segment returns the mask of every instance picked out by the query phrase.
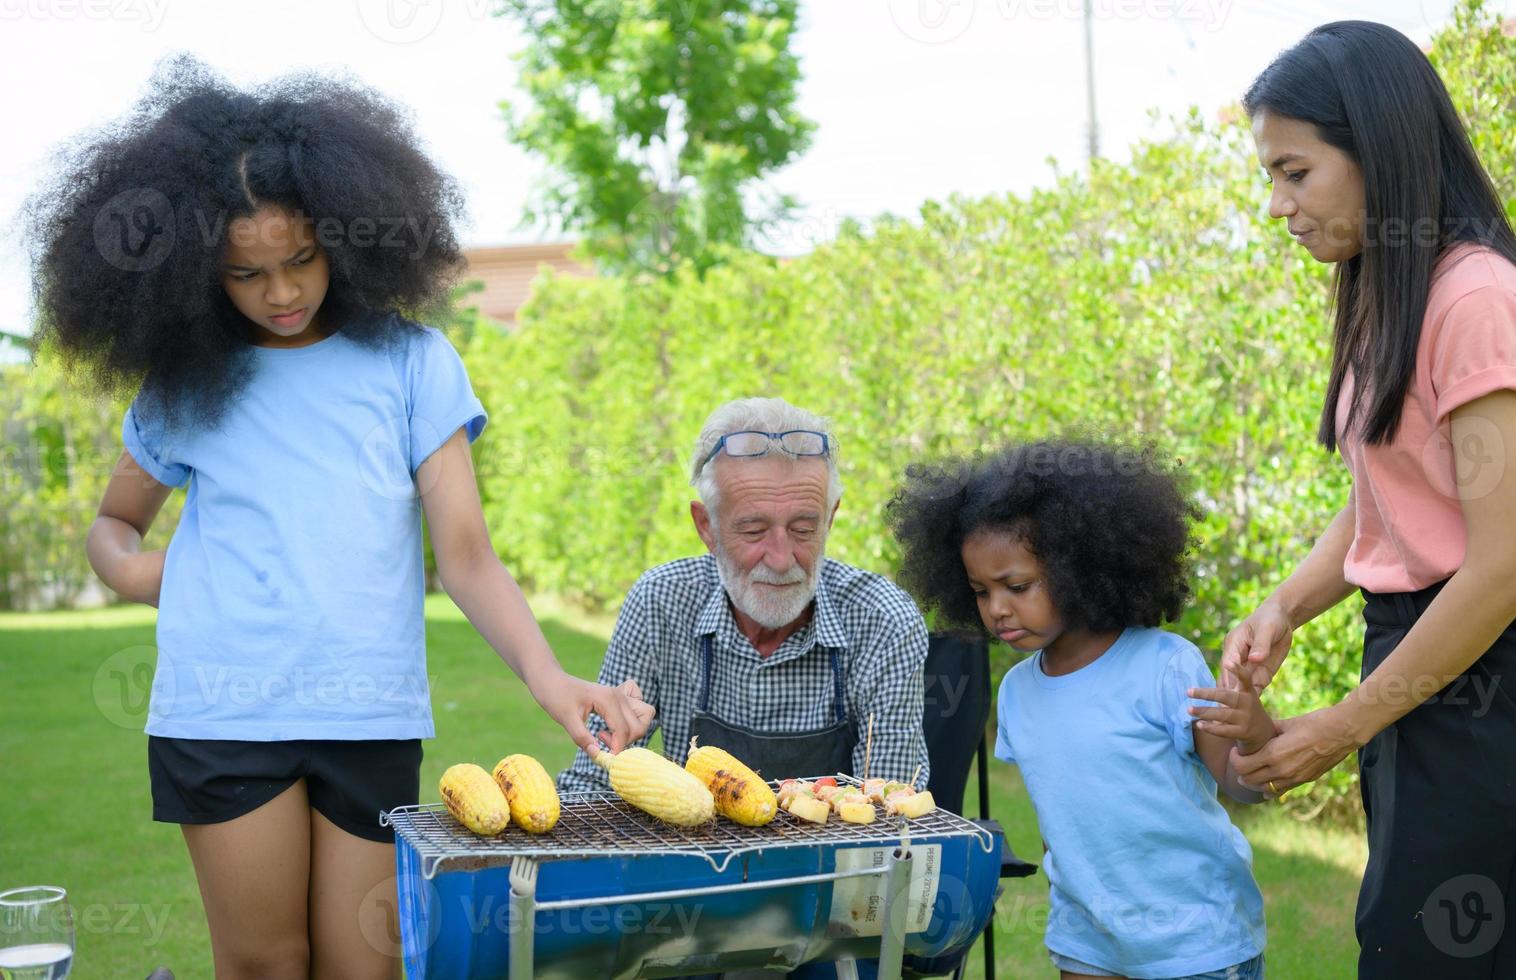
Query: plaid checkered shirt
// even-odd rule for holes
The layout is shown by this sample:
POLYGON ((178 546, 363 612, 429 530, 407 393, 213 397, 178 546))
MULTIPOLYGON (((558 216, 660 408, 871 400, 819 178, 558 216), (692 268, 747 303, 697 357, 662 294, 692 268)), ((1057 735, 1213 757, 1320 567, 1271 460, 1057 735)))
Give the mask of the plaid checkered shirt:
MULTIPOLYGON (((761 657, 736 624, 713 555, 675 560, 647 571, 631 588, 616 623, 598 680, 611 687, 633 678, 658 713, 641 746, 661 727, 665 755, 682 764, 688 753, 690 718, 699 708, 703 635, 712 634, 713 656, 709 711, 727 723, 776 733, 799 733, 834 724, 834 677, 827 648, 838 648, 843 656, 846 712, 858 731, 852 774, 863 777, 869 717, 874 716, 869 775, 908 782, 920 766, 916 786, 925 787, 930 767, 922 729, 927 631, 921 614, 911 599, 887 578, 823 557, 811 621, 786 639, 768 658, 761 657)), ((607 774, 581 749, 557 781, 561 792, 608 790, 607 774)), ((592 713, 588 727, 594 734, 605 730, 603 719, 592 713)), ((762 773, 768 779, 811 774, 762 773)))

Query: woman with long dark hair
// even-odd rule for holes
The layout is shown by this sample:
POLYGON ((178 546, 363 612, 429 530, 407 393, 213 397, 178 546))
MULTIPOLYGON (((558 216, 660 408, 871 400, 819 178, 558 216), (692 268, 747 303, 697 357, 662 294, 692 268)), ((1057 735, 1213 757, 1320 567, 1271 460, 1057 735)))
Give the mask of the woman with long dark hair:
POLYGON ((1272 184, 1269 210, 1316 260, 1335 264, 1333 360, 1317 438, 1341 453, 1354 479, 1350 498, 1297 569, 1225 639, 1223 666, 1258 687, 1268 683, 1289 650, 1292 631, 1360 589, 1366 598, 1362 681, 1341 703, 1279 723, 1280 735, 1236 764, 1244 780, 1276 796, 1316 778, 1357 749, 1370 853, 1356 913, 1360 977, 1516 978, 1516 704, 1508 684, 1516 682, 1516 282, 1516 237, 1433 65, 1408 38, 1383 25, 1354 21, 1324 25, 1274 60, 1244 97, 1260 160, 1272 184))

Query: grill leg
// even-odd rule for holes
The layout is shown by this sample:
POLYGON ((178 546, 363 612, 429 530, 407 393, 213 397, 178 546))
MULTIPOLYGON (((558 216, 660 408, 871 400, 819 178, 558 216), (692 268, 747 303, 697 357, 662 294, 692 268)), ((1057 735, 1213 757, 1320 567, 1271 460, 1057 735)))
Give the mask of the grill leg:
POLYGON ((511 863, 509 877, 511 887, 510 896, 509 980, 532 980, 534 969, 534 941, 535 893, 538 867, 534 858, 517 856, 511 863))
POLYGON ((912 859, 909 850, 896 849, 891 855, 885 879, 885 898, 883 931, 878 976, 880 980, 897 980, 901 978, 908 909, 908 898, 912 859))

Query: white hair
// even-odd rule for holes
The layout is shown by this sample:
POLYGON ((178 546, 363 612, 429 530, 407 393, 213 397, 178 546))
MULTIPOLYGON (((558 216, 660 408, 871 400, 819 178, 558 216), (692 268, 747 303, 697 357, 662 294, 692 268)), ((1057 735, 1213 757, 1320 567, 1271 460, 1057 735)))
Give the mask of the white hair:
POLYGON ((746 398, 731 401, 717 408, 707 419, 697 440, 691 464, 691 481, 714 522, 719 500, 719 490, 714 472, 714 465, 720 456, 706 460, 722 437, 730 433, 747 430, 777 432, 800 429, 823 433, 828 439, 828 453, 825 459, 828 471, 826 510, 828 516, 840 499, 843 490, 837 466, 837 441, 831 430, 829 420, 796 407, 779 398, 746 398))

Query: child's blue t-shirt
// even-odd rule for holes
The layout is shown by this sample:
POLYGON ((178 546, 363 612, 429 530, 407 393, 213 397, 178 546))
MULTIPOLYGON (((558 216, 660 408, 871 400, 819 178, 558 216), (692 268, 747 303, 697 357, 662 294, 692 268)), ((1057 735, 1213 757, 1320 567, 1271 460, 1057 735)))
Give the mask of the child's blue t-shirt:
POLYGON ((254 348, 254 373, 216 428, 167 427, 139 394, 123 418, 124 447, 143 469, 163 484, 188 487, 180 519, 166 552, 157 625, 158 656, 145 729, 150 736, 265 741, 304 739, 408 739, 434 736, 425 654, 422 512, 415 477, 418 467, 461 427, 473 442, 488 419, 456 351, 438 329, 410 325, 395 343, 371 349, 337 333, 304 348, 254 348))
POLYGON ((1256 957, 1265 947, 1264 902, 1251 873, 1252 850, 1217 799, 1217 784, 1194 749, 1188 706, 1209 704, 1187 698, 1186 688, 1215 686, 1199 650, 1183 638, 1159 629, 1127 629, 1107 652, 1087 666, 1061 677, 1044 674, 1040 652, 1015 665, 1005 676, 998 695, 996 757, 1019 766, 1048 849, 1043 863, 1050 885, 1050 913, 1044 941, 1053 952, 1133 978, 1174 977, 1214 971, 1256 957))

